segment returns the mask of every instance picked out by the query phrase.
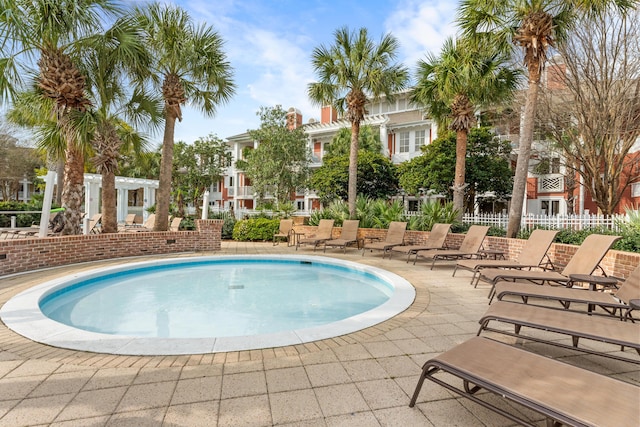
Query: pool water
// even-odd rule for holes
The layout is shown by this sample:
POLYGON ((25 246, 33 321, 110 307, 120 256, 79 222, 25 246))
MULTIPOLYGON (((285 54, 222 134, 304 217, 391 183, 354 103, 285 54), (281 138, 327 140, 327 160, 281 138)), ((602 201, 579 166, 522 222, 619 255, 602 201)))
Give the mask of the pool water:
POLYGON ((110 274, 77 283, 70 287, 49 294, 40 301, 40 308, 45 315, 54 320, 79 329, 106 334, 147 337, 186 338, 243 336, 280 332, 287 330, 312 327, 337 321, 371 310, 387 301, 392 293, 392 286, 374 275, 365 272, 319 262, 224 260, 160 266, 110 274))
POLYGON ((355 262, 320 256, 298 255, 224 255, 186 257, 123 263, 76 272, 41 283, 15 295, 0 308, 0 318, 8 328, 34 341, 56 347, 101 353, 135 355, 164 355, 197 354, 249 350, 294 345, 345 335, 380 323, 407 309, 415 299, 415 290, 406 279, 383 269, 355 262))

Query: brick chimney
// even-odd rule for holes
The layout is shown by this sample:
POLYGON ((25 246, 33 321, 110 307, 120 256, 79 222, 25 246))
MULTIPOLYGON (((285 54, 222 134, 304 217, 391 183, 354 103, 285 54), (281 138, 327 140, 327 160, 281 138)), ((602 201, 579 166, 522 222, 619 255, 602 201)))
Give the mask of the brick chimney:
POLYGON ((292 107, 288 109, 287 116, 287 125, 289 129, 294 129, 302 125, 302 116, 301 111, 293 107, 292 107))
POLYGON ((323 106, 321 110, 321 117, 320 122, 324 124, 326 123, 330 123, 334 122, 338 120, 337 112, 332 106, 328 105, 327 106, 323 106))

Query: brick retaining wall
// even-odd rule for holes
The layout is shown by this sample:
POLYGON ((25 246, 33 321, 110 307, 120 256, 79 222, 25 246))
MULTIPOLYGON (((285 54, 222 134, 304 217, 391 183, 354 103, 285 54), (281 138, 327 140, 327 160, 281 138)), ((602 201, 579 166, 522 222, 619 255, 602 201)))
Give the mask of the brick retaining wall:
MULTIPOLYGON (((190 252, 216 251, 220 249, 221 239, 222 220, 196 220, 197 231, 122 233, 55 237, 6 240, 0 240, 0 276, 8 274, 75 263, 123 257, 190 252)), ((640 264, 640 254, 610 250, 601 263, 606 274, 624 278, 640 264)), ((485 241, 485 248, 503 250, 507 257, 513 259, 519 254, 525 241, 520 239, 510 239, 488 236, 485 241)), ((554 265, 565 266, 579 246, 553 243, 548 253, 554 265)), ((406 244, 420 244, 427 240, 429 232, 407 230, 405 237, 406 244)), ((358 233, 358 238, 373 237, 384 239, 387 229, 360 229, 358 233)), ((445 241, 447 246, 458 247, 465 235, 450 233, 445 241)), ((295 225, 296 232, 313 234, 317 227, 299 225, 295 225)), ((338 238, 341 229, 334 226, 333 237, 338 238)))
POLYGON ((221 233, 223 220, 196 220, 196 231, 162 232, 131 232, 38 238, 17 239, 0 241, 0 276, 42 268, 66 265, 75 263, 123 257, 190 252, 217 251, 221 249, 221 233))
MULTIPOLYGON (((625 278, 640 264, 640 254, 636 253, 610 250, 600 264, 607 275, 625 278)), ((508 259, 515 259, 520 252, 526 241, 521 239, 509 239, 501 237, 487 236, 484 243, 485 249, 493 249, 503 251, 508 259)), ((562 267, 567 264, 579 247, 575 245, 553 243, 548 253, 554 265, 562 267)), ((424 243, 428 239, 429 232, 407 230, 405 234, 405 244, 411 245, 424 243)), ((384 239, 386 235, 387 229, 367 229, 359 228, 358 233, 358 238, 368 238, 372 237, 384 239)), ((464 238, 464 234, 457 234, 449 233, 444 244, 450 247, 458 247, 464 238)), ((313 234, 317 227, 296 225, 294 230, 304 233, 313 234)), ((335 239, 340 235, 341 228, 334 226, 332 234, 335 239)))

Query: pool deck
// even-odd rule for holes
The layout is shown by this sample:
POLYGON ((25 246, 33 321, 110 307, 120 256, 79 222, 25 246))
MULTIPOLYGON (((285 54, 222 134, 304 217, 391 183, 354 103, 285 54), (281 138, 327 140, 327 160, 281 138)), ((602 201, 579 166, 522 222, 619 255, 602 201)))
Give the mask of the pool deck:
MULTIPOLYGON (((453 277, 451 264, 444 263, 430 271, 425 262, 418 265, 407 264, 402 256, 382 260, 380 251, 367 254, 351 249, 344 255, 341 250, 316 251, 317 255, 329 256, 384 268, 405 278, 416 287, 416 300, 410 308, 394 318, 362 331, 339 337, 295 346, 238 352, 175 356, 122 356, 66 350, 35 343, 12 332, 0 322, 0 426, 240 426, 511 426, 513 422, 427 381, 414 408, 407 407, 423 364, 428 359, 476 335, 479 319, 487 307, 488 286, 469 286, 470 273, 464 271, 453 277)), ((640 385, 640 365, 622 362, 528 342, 526 348, 564 361, 640 385)), ((159 257, 147 257, 96 262, 33 272, 0 278, 0 305, 17 293, 34 285, 74 271, 159 257)), ((221 251, 214 254, 313 254, 312 248, 302 247, 298 250, 283 244, 236 242, 223 242, 221 251)), ((492 402, 539 425, 545 424, 541 416, 496 398, 492 402)), ((609 349, 613 346, 584 341, 595 348, 609 349)), ((624 356, 640 359, 636 353, 626 350, 624 356)), ((495 335, 500 341, 513 342, 513 338, 495 335)))

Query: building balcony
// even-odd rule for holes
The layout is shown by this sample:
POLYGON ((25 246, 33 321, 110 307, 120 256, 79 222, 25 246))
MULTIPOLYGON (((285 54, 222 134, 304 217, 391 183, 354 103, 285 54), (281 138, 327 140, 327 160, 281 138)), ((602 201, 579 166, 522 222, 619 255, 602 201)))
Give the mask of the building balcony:
POLYGON ((254 194, 254 191, 252 186, 241 186, 243 187, 238 187, 237 190, 238 190, 236 196, 238 198, 253 198, 254 194))
POLYGON ((545 175, 540 175, 538 178, 538 192, 543 193, 562 192, 565 190, 564 185, 564 176, 560 174, 549 174, 545 175))

